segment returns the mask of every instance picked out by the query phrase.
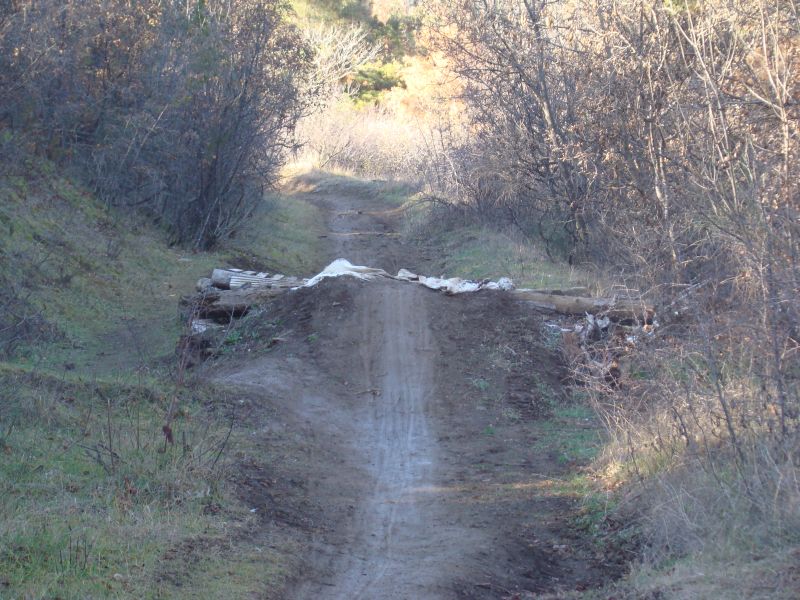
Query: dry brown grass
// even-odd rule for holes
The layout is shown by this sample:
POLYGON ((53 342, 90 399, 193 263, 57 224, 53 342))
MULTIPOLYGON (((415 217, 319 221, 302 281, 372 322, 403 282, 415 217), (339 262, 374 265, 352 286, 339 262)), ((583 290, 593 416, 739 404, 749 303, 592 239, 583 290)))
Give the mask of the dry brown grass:
POLYGON ((423 148, 418 124, 404 119, 387 109, 375 106, 359 108, 345 98, 322 111, 306 118, 298 129, 298 136, 304 144, 304 148, 297 158, 297 162, 319 169, 337 169, 350 172, 362 177, 397 179, 411 181, 418 180, 422 168, 423 148))

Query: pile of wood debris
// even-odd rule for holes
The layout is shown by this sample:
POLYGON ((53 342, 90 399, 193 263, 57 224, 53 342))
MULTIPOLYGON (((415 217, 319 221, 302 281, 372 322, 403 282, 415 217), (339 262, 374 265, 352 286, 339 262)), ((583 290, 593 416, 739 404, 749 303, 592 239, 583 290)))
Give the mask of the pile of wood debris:
POLYGON ((290 277, 280 274, 273 274, 235 269, 214 269, 210 278, 204 277, 198 280, 195 294, 181 298, 181 306, 188 307, 193 324, 197 321, 195 329, 202 329, 203 321, 210 321, 226 325, 234 318, 239 318, 248 312, 252 306, 262 304, 272 298, 289 290, 305 284, 307 280, 290 277))
POLYGON ((203 336, 208 329, 217 328, 245 315, 253 307, 264 304, 274 297, 300 288, 314 286, 325 278, 349 276, 365 280, 384 278, 420 285, 450 295, 491 290, 504 293, 539 310, 550 311, 563 317, 557 327, 562 336, 562 346, 567 359, 574 368, 613 374, 618 367, 619 355, 597 357, 597 342, 613 337, 621 342, 617 347, 622 348, 634 344, 637 336, 651 332, 654 325, 654 309, 635 295, 619 294, 609 297, 593 297, 586 287, 563 289, 516 289, 510 279, 472 281, 458 278, 427 277, 402 269, 394 276, 380 269, 354 265, 343 259, 338 259, 317 275, 309 279, 236 269, 214 269, 210 277, 201 278, 196 284, 196 294, 181 298, 194 336, 203 336), (565 317, 579 317, 578 323, 565 317))
POLYGON ((628 319, 615 321, 608 316, 600 316, 587 313, 576 321, 563 319, 559 322, 549 321, 546 326, 554 330, 560 337, 560 347, 566 363, 570 370, 572 380, 579 385, 589 385, 596 389, 600 386, 608 391, 619 386, 626 377, 630 368, 630 358, 634 350, 641 342, 655 333, 658 323, 654 316, 650 315, 647 319, 632 320, 628 319))

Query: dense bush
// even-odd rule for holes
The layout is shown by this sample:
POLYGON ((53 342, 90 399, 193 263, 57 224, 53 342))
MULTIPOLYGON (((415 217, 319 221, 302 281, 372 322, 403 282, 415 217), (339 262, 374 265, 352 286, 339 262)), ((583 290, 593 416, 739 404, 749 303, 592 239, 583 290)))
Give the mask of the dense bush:
POLYGON ((232 3, 213 0, 129 2, 125 0, 46 2, 18 1, 0 3, 0 135, 76 170, 109 204, 137 208, 166 225, 176 242, 204 249, 231 232, 261 199, 264 184, 273 183, 284 152, 291 144, 291 131, 302 109, 301 82, 312 56, 296 30, 285 23, 286 4, 256 0, 232 3))
MULTIPOLYGON (((769 524, 765 537, 776 541, 800 526, 797 467, 800 450, 800 88, 797 63, 800 44, 800 13, 794 0, 749 0, 686 2, 509 0, 489 1, 442 0, 432 18, 440 48, 448 54, 453 71, 463 80, 471 136, 441 150, 443 168, 432 193, 468 207, 476 215, 500 213, 531 235, 540 233, 551 246, 574 258, 611 266, 632 285, 648 292, 658 305, 662 328, 640 348, 628 377, 612 387, 602 380, 587 381, 619 450, 614 461, 644 479, 664 470, 704 473, 718 491, 717 519, 727 513, 769 524)), ((687 525, 696 538, 710 520, 687 525)))

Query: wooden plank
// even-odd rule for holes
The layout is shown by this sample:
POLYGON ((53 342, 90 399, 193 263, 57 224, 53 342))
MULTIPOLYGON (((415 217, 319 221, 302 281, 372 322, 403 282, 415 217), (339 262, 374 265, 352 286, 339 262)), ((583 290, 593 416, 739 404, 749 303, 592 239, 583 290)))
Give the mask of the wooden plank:
POLYGON ((527 290, 514 290, 509 292, 516 299, 530 302, 538 307, 553 310, 560 313, 574 315, 581 315, 586 313, 608 315, 612 320, 619 321, 631 320, 643 322, 650 322, 654 315, 654 310, 642 302, 635 302, 629 299, 599 298, 560 295, 527 290))
POLYGON ((223 289, 234 289, 237 287, 241 287, 247 283, 257 285, 262 283, 270 277, 267 273, 263 273, 252 271, 244 271, 236 269, 213 269, 211 278, 213 286, 223 289))
POLYGON ((591 293, 587 287, 581 286, 574 287, 568 288, 544 289, 529 289, 525 288, 517 291, 524 292, 532 292, 551 295, 566 296, 590 297, 591 293))

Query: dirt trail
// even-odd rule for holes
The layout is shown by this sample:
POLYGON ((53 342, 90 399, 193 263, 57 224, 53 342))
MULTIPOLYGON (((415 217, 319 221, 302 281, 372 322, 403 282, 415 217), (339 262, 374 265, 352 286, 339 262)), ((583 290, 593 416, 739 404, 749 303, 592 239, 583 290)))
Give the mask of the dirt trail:
MULTIPOLYGON (((324 583, 302 582, 296 592, 296 598, 385 599, 441 597, 463 548, 478 546, 479 532, 449 524, 436 493, 438 452, 436 435, 432 430, 430 404, 435 394, 434 357, 438 354, 428 320, 425 291, 416 286, 382 283, 368 286, 353 298, 352 322, 343 327, 357 330, 357 359, 353 356, 354 378, 361 380, 364 401, 353 416, 355 448, 368 471, 368 482, 358 500, 345 549, 331 557, 325 548, 320 553, 328 564, 329 577, 324 583)), ((391 221, 397 218, 392 208, 378 205, 369 193, 322 192, 314 199, 328 213, 334 256, 393 271, 403 267, 419 268, 421 260, 393 233, 391 221)))
POLYGON ((438 452, 436 437, 431 427, 429 405, 435 392, 433 373, 434 341, 427 323, 425 306, 417 295, 425 293, 414 286, 380 284, 363 289, 355 301, 355 311, 360 322, 358 357, 365 400, 355 416, 356 444, 368 469, 368 480, 350 526, 349 543, 342 553, 329 559, 329 578, 322 585, 306 581, 297 592, 297 598, 383 599, 440 597, 452 564, 458 564, 460 546, 477 544, 477 533, 446 524, 436 494, 438 452))
MULTIPOLYGON (((364 599, 524 598, 534 593, 592 585, 602 578, 602 568, 563 526, 572 501, 541 487, 565 468, 536 446, 538 408, 554 399, 542 397, 559 388, 557 358, 535 341, 539 317, 509 302, 502 294, 483 293, 470 297, 448 298, 417 286, 400 283, 335 280, 278 299, 270 316, 293 333, 281 347, 265 356, 228 365, 217 378, 260 396, 280 415, 278 427, 300 441, 292 460, 276 467, 286 480, 303 482, 304 501, 286 497, 284 507, 274 490, 248 499, 253 505, 266 504, 265 519, 295 511, 312 525, 298 528, 304 541, 297 576, 277 597, 289 600, 364 599)), ((425 259, 393 234, 396 214, 383 208, 368 186, 352 189, 318 186, 308 196, 328 213, 332 256, 390 270, 405 267, 425 272, 425 259)))

